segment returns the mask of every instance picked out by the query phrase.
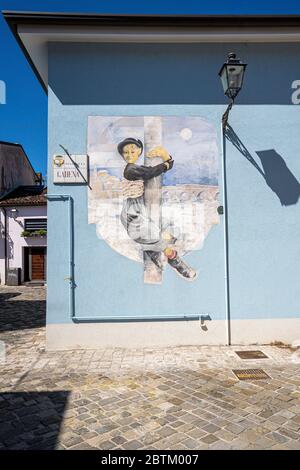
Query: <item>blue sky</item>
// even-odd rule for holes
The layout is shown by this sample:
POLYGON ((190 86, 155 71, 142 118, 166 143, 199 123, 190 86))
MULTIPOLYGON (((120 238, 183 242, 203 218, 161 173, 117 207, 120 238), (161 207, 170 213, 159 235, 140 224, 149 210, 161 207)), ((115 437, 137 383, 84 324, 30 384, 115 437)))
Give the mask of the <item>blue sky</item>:
MULTIPOLYGON (((5 22, 1 16, 0 21, 0 52, 1 56, 0 69, 0 79, 6 83, 6 104, 0 104, 0 140, 18 142, 22 144, 36 171, 46 173, 47 137, 47 99, 45 94, 19 48, 5 22)), ((45 11, 60 11, 118 13, 168 14, 300 14, 300 3, 293 0, 251 0, 212 0, 208 1, 192 0, 110 0, 106 1, 98 0, 40 0, 0 0, 0 10, 45 11)))

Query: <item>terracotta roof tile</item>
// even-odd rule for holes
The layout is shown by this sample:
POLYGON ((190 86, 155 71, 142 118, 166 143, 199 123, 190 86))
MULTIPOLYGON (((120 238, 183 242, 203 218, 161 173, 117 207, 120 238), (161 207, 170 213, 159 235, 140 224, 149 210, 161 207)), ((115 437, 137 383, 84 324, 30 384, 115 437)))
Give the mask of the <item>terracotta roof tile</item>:
POLYGON ((13 205, 18 206, 47 205, 46 193, 47 195, 47 188, 39 186, 19 186, 5 195, 0 198, 0 206, 11 206, 13 205))

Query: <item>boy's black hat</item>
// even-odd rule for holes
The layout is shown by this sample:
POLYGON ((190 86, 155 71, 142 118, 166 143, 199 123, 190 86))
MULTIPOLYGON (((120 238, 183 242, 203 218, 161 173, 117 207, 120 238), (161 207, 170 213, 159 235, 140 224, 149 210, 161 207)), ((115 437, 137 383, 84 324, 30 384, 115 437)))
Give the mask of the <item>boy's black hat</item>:
POLYGON ((143 145, 141 141, 141 140, 130 137, 123 140, 123 141, 119 143, 117 148, 120 155, 123 156, 122 154, 123 150, 124 147, 129 144, 134 144, 137 146, 143 151, 143 145))

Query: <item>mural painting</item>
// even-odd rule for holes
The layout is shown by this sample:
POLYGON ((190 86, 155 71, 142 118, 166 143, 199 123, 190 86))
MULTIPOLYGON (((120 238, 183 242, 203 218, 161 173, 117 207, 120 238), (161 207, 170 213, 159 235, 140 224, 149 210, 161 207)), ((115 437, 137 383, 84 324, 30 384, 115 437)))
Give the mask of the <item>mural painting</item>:
MULTIPOLYGON (((156 284, 163 282, 163 276, 166 269, 171 269, 185 281, 193 282, 197 279, 199 268, 191 261, 187 262, 184 258, 187 254, 202 248, 205 240, 212 227, 219 222, 218 208, 218 153, 215 129, 209 121, 200 117, 154 116, 89 116, 88 125, 88 153, 90 160, 90 187, 88 191, 88 223, 96 225, 97 236, 122 255, 143 265, 143 278, 145 283, 156 284)), ((202 266, 200 271, 206 268, 202 266)))

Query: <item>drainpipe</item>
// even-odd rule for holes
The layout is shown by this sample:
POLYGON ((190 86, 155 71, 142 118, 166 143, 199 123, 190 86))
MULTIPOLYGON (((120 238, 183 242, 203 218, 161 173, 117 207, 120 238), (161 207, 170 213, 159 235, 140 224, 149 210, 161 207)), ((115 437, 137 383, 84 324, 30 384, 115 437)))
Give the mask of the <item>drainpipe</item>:
POLYGON ((133 321, 137 322, 144 321, 165 321, 196 320, 203 322, 209 319, 209 316, 205 314, 189 314, 180 316, 168 315, 163 315, 141 316, 137 317, 133 316, 103 316, 99 317, 95 316, 90 317, 86 316, 77 316, 75 310, 75 290, 76 286, 74 276, 74 226, 73 219, 74 215, 73 206, 73 199, 70 195, 60 194, 49 194, 45 197, 50 200, 68 200, 69 230, 69 276, 64 279, 69 281, 69 315, 71 320, 76 323, 99 322, 122 322, 133 321))
POLYGON ((7 211, 4 207, 0 208, 2 209, 4 216, 4 283, 6 286, 7 282, 7 277, 8 265, 8 261, 7 252, 8 254, 7 245, 7 237, 8 239, 7 232, 7 211))
POLYGON ((227 184, 226 161, 226 142, 225 131, 227 123, 222 120, 221 128, 222 142, 222 182, 223 188, 224 210, 224 225, 223 223, 224 231, 224 267, 225 297, 225 311, 226 315, 227 335, 227 345, 231 345, 231 324, 230 305, 229 272, 229 257, 228 252, 229 248, 228 243, 228 213, 227 184))
POLYGON ((166 321, 189 321, 193 320, 199 321, 199 320, 203 321, 207 320, 207 315, 192 314, 177 316, 171 315, 166 315, 158 316, 160 315, 142 316, 137 317, 135 316, 103 316, 99 317, 93 316, 92 317, 84 316, 82 317, 73 315, 71 318, 74 323, 97 323, 101 322, 104 323, 108 323, 119 322, 117 323, 126 322, 143 322, 166 321))
POLYGON ((46 196, 48 200, 63 200, 61 201, 67 200, 68 202, 69 231, 69 276, 64 279, 69 281, 69 309, 71 320, 75 315, 75 292, 74 269, 74 235, 73 212, 73 199, 70 195, 60 194, 47 194, 46 196))

